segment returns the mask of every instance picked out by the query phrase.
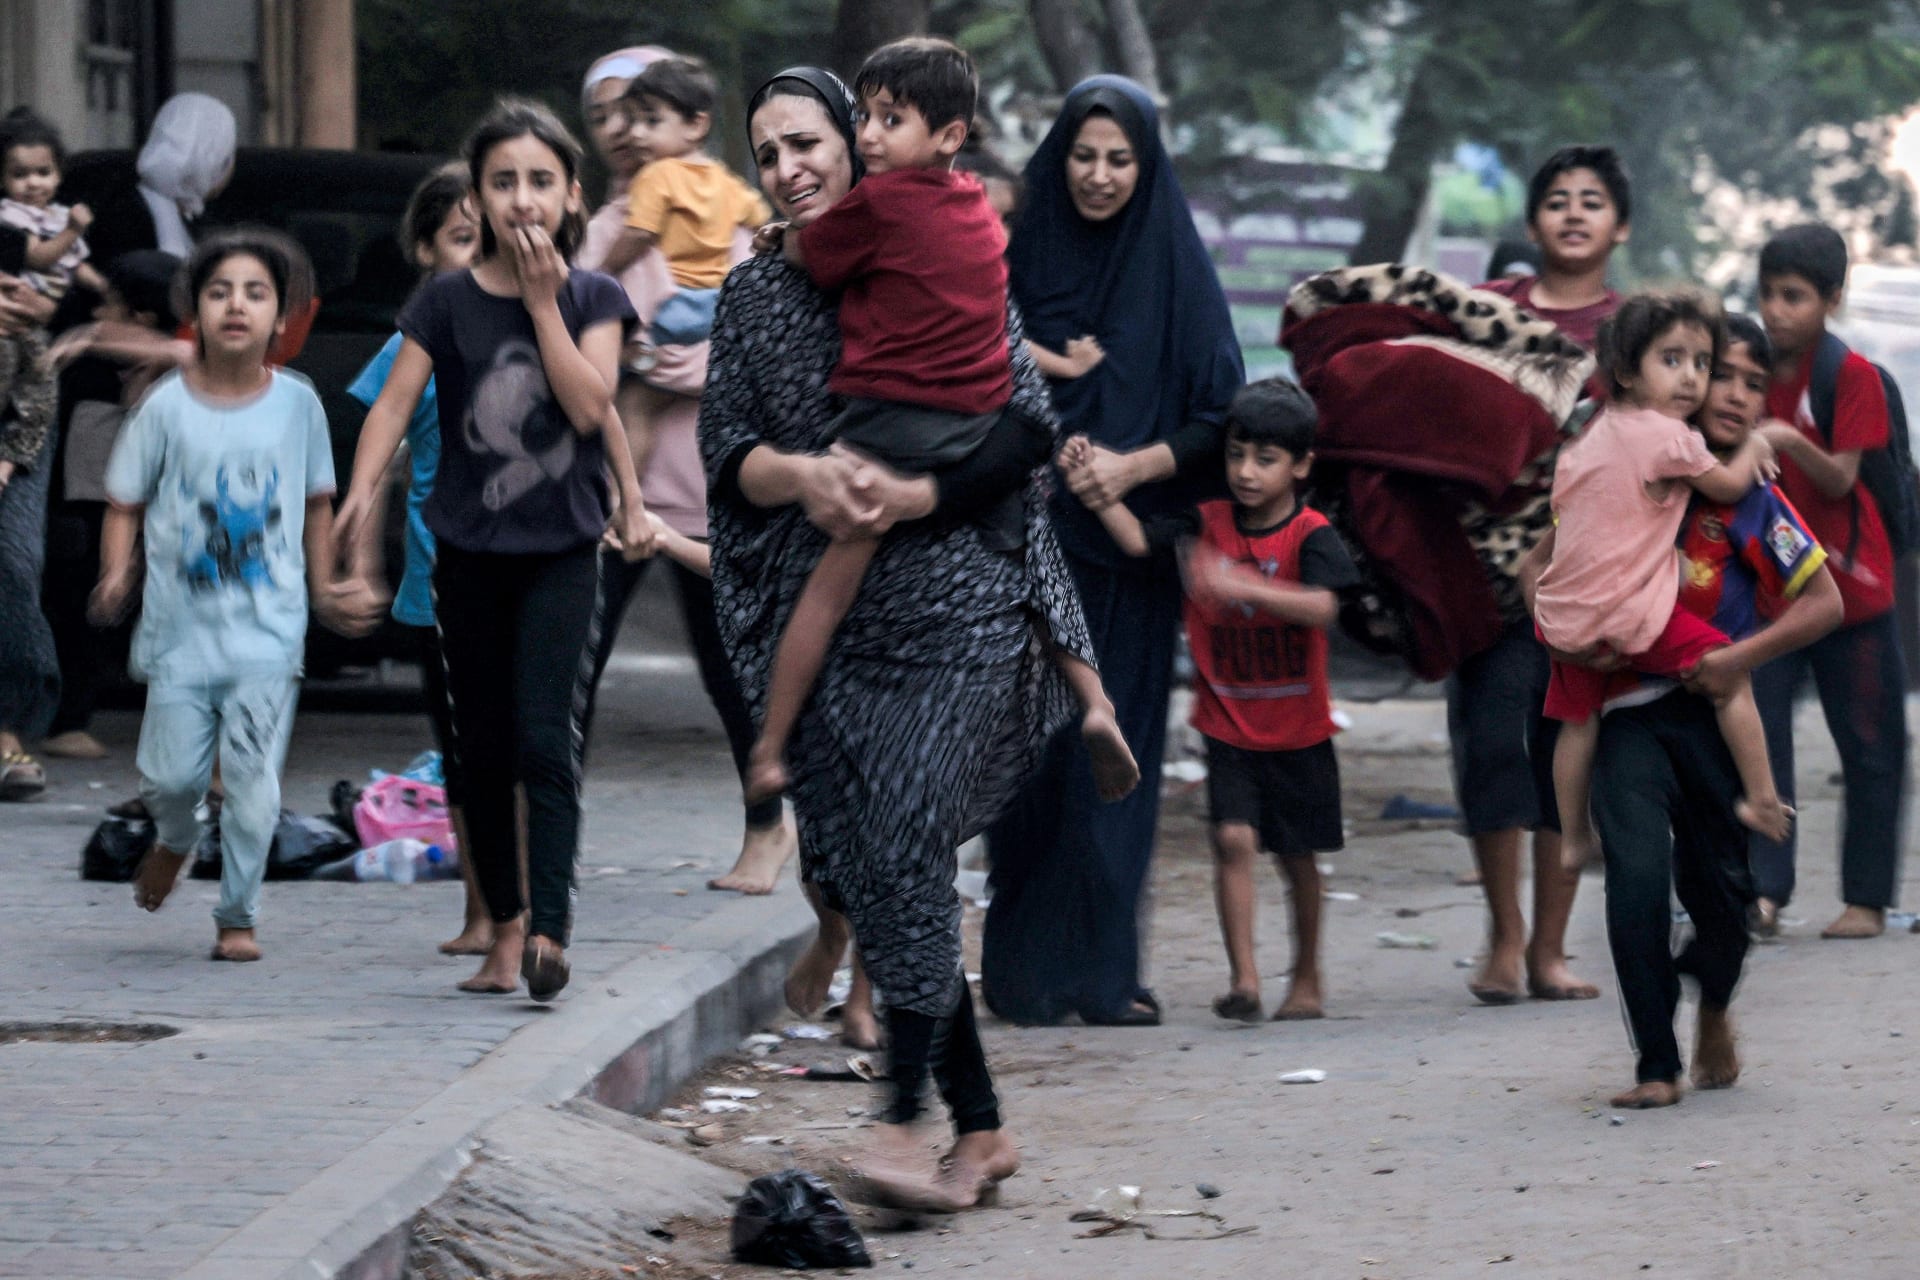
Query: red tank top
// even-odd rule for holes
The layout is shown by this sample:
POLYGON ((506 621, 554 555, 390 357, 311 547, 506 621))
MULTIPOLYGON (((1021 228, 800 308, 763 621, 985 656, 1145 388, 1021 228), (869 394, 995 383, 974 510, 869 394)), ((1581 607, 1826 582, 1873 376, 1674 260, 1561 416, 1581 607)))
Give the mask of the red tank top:
MULTIPOLYGON (((1245 749, 1261 751, 1296 750, 1316 745, 1334 736, 1327 671, 1327 638, 1323 629, 1293 625, 1249 606, 1228 604, 1214 609, 1189 598, 1185 608, 1187 632, 1196 674, 1191 724, 1206 736, 1245 749)), ((1201 505, 1198 555, 1217 555, 1280 582, 1300 582, 1301 549, 1309 535, 1329 524, 1321 514, 1304 506, 1276 529, 1253 536, 1238 529, 1231 501, 1212 501, 1201 505)))

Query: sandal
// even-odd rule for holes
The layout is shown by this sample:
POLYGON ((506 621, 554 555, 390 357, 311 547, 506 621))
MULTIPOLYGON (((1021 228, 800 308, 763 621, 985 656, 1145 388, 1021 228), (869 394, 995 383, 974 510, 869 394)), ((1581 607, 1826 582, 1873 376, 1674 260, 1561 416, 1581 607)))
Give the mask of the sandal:
POLYGON ((30 755, 23 751, 16 751, 0 756, 0 802, 17 802, 38 799, 46 790, 46 779, 43 767, 30 755))
POLYGON ((567 984, 570 977, 570 966, 561 948, 550 940, 538 937, 528 941, 523 951, 522 966, 522 978, 526 981, 531 999, 539 1003, 550 1002, 567 984))

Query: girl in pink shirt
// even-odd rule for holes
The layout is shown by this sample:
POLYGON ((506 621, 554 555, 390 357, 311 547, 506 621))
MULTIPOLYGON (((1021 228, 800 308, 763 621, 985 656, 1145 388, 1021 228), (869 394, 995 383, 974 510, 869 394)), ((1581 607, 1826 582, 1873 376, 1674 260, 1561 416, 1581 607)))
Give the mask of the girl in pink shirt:
MULTIPOLYGON (((1724 340, 1718 306, 1693 294, 1638 294, 1625 302, 1599 333, 1599 359, 1611 386, 1608 404, 1558 459, 1552 497, 1556 527, 1546 548, 1552 558, 1539 579, 1533 605, 1540 636, 1555 654, 1544 713, 1562 722, 1552 766, 1567 865, 1580 867, 1596 849, 1587 807, 1607 673, 1588 662, 1666 676, 1688 676, 1706 653, 1730 643, 1717 629, 1676 606, 1680 581, 1676 538, 1693 490, 1719 502, 1734 502, 1778 472, 1771 447, 1754 436, 1723 464, 1687 422, 1702 407, 1724 340)), ((1729 695, 1715 699, 1717 720, 1735 761, 1745 793, 1734 809, 1741 823, 1778 840, 1788 831, 1793 813, 1777 796, 1751 685, 1744 677, 1729 695)))

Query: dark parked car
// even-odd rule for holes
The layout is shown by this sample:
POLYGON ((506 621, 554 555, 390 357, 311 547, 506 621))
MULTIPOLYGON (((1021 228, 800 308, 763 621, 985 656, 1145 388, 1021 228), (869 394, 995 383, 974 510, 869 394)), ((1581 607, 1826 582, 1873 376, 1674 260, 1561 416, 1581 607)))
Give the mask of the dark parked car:
MULTIPOLYGON (((265 225, 286 232, 303 244, 313 262, 321 304, 302 352, 288 365, 314 382, 327 413, 339 483, 344 491, 365 409, 345 393, 351 380, 393 331, 396 314, 418 282, 418 269, 404 256, 395 236, 411 190, 441 159, 429 156, 245 147, 238 152, 232 182, 193 225, 196 234, 239 224, 265 225)), ((132 151, 112 150, 76 154, 66 165, 60 200, 101 205, 108 193, 132 191, 137 182, 132 151)), ((308 636, 309 673, 324 676, 346 665, 410 655, 390 621, 372 636, 349 642, 315 625, 308 636)), ((386 545, 390 579, 397 583, 400 564, 400 530, 404 508, 397 495, 389 506, 386 545)))

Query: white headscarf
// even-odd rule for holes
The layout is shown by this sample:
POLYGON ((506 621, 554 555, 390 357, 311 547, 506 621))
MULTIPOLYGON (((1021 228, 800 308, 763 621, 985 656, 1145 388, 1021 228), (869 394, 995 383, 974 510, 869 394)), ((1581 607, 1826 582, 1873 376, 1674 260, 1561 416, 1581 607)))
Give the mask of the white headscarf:
POLYGON ((596 85, 608 79, 630 80, 638 76, 649 64, 662 58, 674 56, 671 51, 659 46, 649 45, 624 48, 602 56, 592 63, 585 75, 582 87, 582 102, 583 110, 591 106, 591 94, 596 85))
POLYGON ((184 223, 203 212, 206 199, 229 171, 235 155, 237 131, 234 116, 225 104, 206 94, 188 92, 173 96, 160 108, 137 162, 141 193, 154 217, 159 249, 185 258, 192 252, 193 240, 184 223))

